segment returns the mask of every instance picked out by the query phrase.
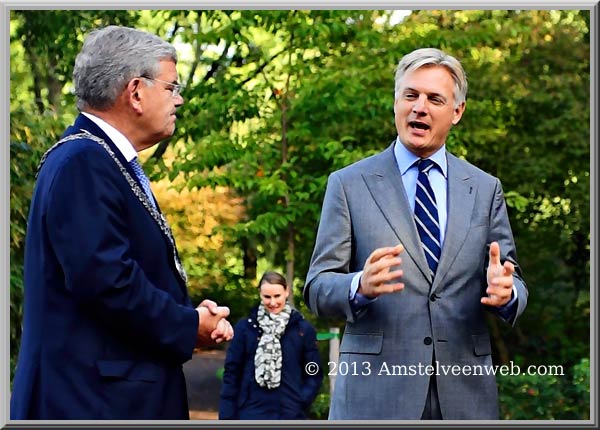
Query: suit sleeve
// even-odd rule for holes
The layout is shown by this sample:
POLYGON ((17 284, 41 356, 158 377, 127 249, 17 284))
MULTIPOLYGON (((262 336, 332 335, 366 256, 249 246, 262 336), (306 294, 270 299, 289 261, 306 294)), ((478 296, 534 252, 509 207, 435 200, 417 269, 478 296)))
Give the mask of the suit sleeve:
MULTIPOLYGON (((501 262, 509 261, 515 266, 515 271, 513 275, 514 285, 517 291, 517 302, 515 306, 510 306, 513 313, 506 321, 514 326, 518 318, 523 312, 527 306, 528 290, 523 277, 521 268, 517 262, 516 248, 511 228, 504 196, 500 181, 496 180, 491 218, 490 235, 488 239, 488 244, 494 241, 498 241, 500 248, 500 256, 501 262)), ((484 271, 487 269, 489 257, 489 249, 487 250, 484 271)), ((496 309, 495 314, 504 319, 496 309)), ((483 288, 484 293, 487 285, 483 288)))
POLYGON ((323 380, 324 374, 319 351, 317 346, 316 331, 309 323, 305 321, 307 327, 305 331, 304 341, 303 362, 303 370, 304 380, 302 388, 302 396, 304 408, 308 409, 317 395, 321 386, 323 380), (310 374, 306 371, 311 369, 306 367, 308 363, 316 363, 318 366, 318 370, 316 374, 310 374))
POLYGON ((244 329, 244 319, 236 324, 234 331, 235 336, 228 346, 225 363, 220 399, 219 410, 219 419, 224 420, 233 420, 238 419, 238 399, 242 386, 244 367, 247 355, 245 342, 244 329))
MULTIPOLYGON (((184 304, 178 304, 166 290, 181 287, 177 284, 161 290, 151 283, 130 253, 130 237, 127 223, 123 215, 126 207, 125 196, 122 189, 124 180, 104 150, 98 146, 71 155, 63 161, 54 178, 49 190, 46 224, 48 235, 64 273, 66 287, 72 297, 84 306, 110 330, 118 330, 177 361, 184 362, 191 357, 197 337, 198 315, 194 308, 184 304)), ((165 270, 170 270, 166 261, 165 270)))
POLYGON ((304 289, 304 300, 313 313, 320 316, 346 318, 348 322, 353 322, 357 316, 353 311, 350 305, 349 298, 350 287, 355 273, 349 273, 352 255, 352 229, 350 212, 343 185, 338 175, 334 173, 329 176, 325 194, 316 241, 304 289))

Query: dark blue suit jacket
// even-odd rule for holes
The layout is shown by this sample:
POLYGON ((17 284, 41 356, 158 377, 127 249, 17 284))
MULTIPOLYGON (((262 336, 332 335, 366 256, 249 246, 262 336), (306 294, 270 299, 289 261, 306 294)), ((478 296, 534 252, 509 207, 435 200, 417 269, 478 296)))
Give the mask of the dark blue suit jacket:
POLYGON ((174 261, 174 244, 134 191, 137 180, 121 153, 105 134, 89 119, 81 114, 63 137, 86 131, 106 141, 107 147, 85 137, 67 141, 50 151, 39 173, 31 204, 26 242, 24 320, 22 341, 11 400, 11 419, 189 419, 187 396, 182 364, 191 357, 196 340, 198 316, 188 297, 184 278, 179 274, 174 261))

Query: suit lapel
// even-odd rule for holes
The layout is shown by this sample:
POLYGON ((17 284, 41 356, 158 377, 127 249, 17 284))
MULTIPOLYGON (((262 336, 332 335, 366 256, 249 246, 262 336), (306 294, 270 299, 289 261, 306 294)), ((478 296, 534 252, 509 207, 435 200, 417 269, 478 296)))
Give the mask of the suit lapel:
POLYGON ((446 275, 451 268, 454 261, 461 249, 467 235, 477 190, 476 184, 464 168, 462 162, 454 156, 447 152, 448 166, 448 184, 447 189, 448 211, 446 233, 438 267, 432 288, 432 291, 441 285, 446 275))
POLYGON ((429 270, 413 219, 413 213, 410 207, 406 193, 393 151, 393 144, 388 149, 379 155, 381 161, 373 164, 377 166, 378 171, 371 173, 364 173, 363 178, 374 200, 405 249, 406 253, 410 256, 419 268, 425 278, 431 282, 429 270))

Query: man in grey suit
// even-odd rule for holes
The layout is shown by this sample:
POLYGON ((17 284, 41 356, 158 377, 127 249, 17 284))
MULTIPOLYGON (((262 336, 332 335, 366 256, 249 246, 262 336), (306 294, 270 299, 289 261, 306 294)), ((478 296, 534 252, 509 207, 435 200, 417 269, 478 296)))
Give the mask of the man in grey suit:
POLYGON ((528 292, 516 260, 516 251, 500 181, 446 151, 445 142, 451 127, 459 122, 464 112, 467 89, 466 75, 459 61, 437 49, 427 48, 414 51, 402 58, 396 70, 394 111, 398 137, 387 150, 332 173, 329 177, 315 246, 304 290, 304 296, 309 308, 319 316, 345 318, 346 325, 340 349, 340 359, 329 419, 349 419, 498 419, 497 385, 492 370, 491 344, 484 317, 487 310, 513 326, 526 307, 528 292))

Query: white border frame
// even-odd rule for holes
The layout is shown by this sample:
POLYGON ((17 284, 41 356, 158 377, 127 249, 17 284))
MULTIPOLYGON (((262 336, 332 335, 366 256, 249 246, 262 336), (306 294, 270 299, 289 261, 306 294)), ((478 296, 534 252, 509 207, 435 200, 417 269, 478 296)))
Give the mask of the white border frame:
MULTIPOLYGON (((9 275, 10 205, 9 131, 10 93, 10 11, 17 9, 255 9, 438 9, 564 9, 590 10, 590 109, 590 234, 591 238, 590 261, 590 420, 562 421, 541 420, 497 421, 445 421, 441 424, 413 421, 277 421, 273 422, 259 421, 232 422, 216 421, 56 421, 42 423, 47 428, 155 428, 308 428, 433 428, 453 427, 458 428, 596 428, 597 424, 597 319, 597 298, 598 276, 596 267, 598 214, 596 195, 597 191, 598 141, 597 129, 598 77, 597 63, 598 59, 598 1, 509 1, 501 3, 493 3, 485 0, 449 1, 379 1, 371 4, 366 0, 288 2, 273 0, 229 1, 178 1, 167 5, 153 0, 139 1, 100 0, 95 2, 75 1, 34 1, 0 0, 0 17, 2 61, 0 67, 0 100, 4 101, 0 107, 0 131, 2 138, 0 149, 0 172, 3 209, 0 213, 1 239, 4 245, 0 251, 0 273, 9 275)), ((0 333, 2 337, 0 344, 0 407, 0 428, 40 428, 40 421, 9 421, 10 362, 9 357, 10 333, 10 287, 9 276, 4 275, 0 299, 0 333)))

